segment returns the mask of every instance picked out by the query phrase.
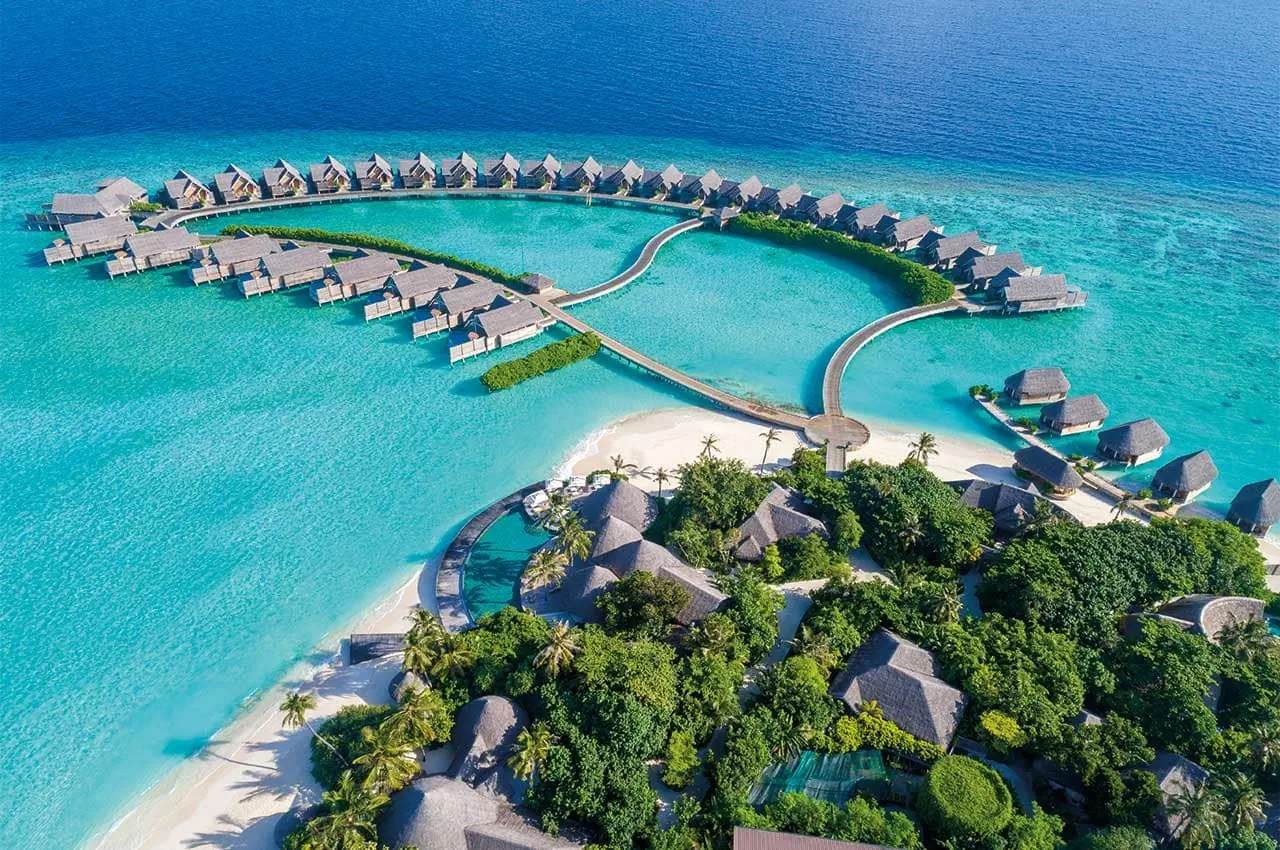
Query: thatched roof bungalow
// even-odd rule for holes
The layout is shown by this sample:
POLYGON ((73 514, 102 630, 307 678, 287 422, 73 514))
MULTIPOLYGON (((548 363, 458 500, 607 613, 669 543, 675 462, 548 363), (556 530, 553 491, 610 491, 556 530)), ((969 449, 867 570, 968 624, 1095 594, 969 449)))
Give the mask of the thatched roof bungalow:
POLYGON ((355 181, 357 189, 364 191, 377 190, 386 190, 394 188, 395 175, 389 162, 379 154, 374 153, 367 159, 357 161, 354 168, 355 181))
POLYGON ((214 196, 211 189, 185 170, 179 170, 173 178, 164 182, 164 190, 171 206, 176 209, 183 210, 202 208, 214 203, 214 196))
POLYGON ((526 275, 521 278, 520 282, 529 292, 536 293, 542 293, 556 287, 556 280, 546 275, 538 273, 532 273, 526 275))
POLYGON ((135 223, 127 216, 120 215, 69 222, 64 226, 66 241, 60 240, 43 252, 48 264, 116 251, 123 248, 126 240, 138 232, 135 223))
POLYGON ((308 192, 308 185, 300 171, 285 160, 279 158, 273 166, 265 168, 263 174, 263 184, 267 197, 273 198, 288 197, 304 194, 308 192))
POLYGON ((561 189, 568 191, 589 191, 594 189, 603 171, 602 167, 593 157, 589 156, 582 162, 566 162, 561 166, 559 185, 561 189))
POLYGON ((462 188, 474 186, 477 182, 479 169, 475 159, 463 150, 456 158, 442 160, 440 167, 442 184, 447 188, 462 188))
POLYGON ((106 261, 106 269, 110 277, 131 272, 158 268, 179 263, 190 262, 194 252, 200 245, 199 236, 181 227, 140 233, 127 237, 124 243, 123 255, 106 261))
POLYGON ((665 199, 675 191, 685 176, 683 172, 673 164, 670 164, 660 171, 645 169, 641 181, 641 191, 647 197, 658 199, 665 199))
POLYGON ((310 246, 293 248, 269 254, 262 258, 257 268, 239 276, 238 287, 245 297, 311 283, 323 278, 326 268, 330 266, 331 260, 327 251, 317 247, 310 246))
POLYGON ((345 166, 334 157, 329 155, 321 163, 310 164, 310 179, 315 192, 321 194, 325 194, 346 191, 350 188, 351 182, 350 174, 345 166))
POLYGON ((1029 446, 1016 452, 1014 456, 1014 469, 1024 474, 1039 485, 1048 497, 1059 499, 1068 497, 1076 492, 1083 484, 1083 478, 1068 461, 1039 446, 1029 446))
POLYGON ((520 173, 520 162, 511 154, 507 152, 497 159, 486 159, 484 172, 485 176, 484 185, 490 188, 512 188, 518 184, 520 173))
POLYGON ((1260 537, 1265 535, 1271 526, 1280 520, 1280 481, 1272 478, 1246 485, 1240 489, 1232 501, 1227 514, 1227 519, 1248 534, 1260 537))
POLYGON ((824 523, 809 514, 803 496, 793 489, 775 485, 755 511, 738 529, 739 542, 734 551, 734 558, 746 561, 757 561, 762 557, 766 548, 786 538, 817 534, 828 538, 828 532, 824 523))
POLYGON ((888 221, 880 230, 880 239, 889 250, 906 251, 916 248, 928 233, 933 232, 941 233, 943 228, 932 223, 927 215, 920 215, 909 219, 888 221))
POLYGON ((957 264, 959 280, 971 284, 978 290, 985 289, 988 282, 1003 272, 1008 271, 1015 275, 1031 275, 1034 271, 1031 266, 1024 261, 1020 252, 1014 251, 1002 253, 983 254, 957 264))
POLYGON ((755 206, 762 210, 781 216, 791 213, 796 207, 804 193, 802 189, 796 184, 792 184, 780 189, 766 186, 761 192, 755 206))
POLYGON ((1181 795, 1195 790, 1206 784, 1209 778, 1208 772, 1197 764, 1179 755, 1158 749, 1153 761, 1141 768, 1155 776, 1162 795, 1162 805, 1155 817, 1155 825, 1164 835, 1174 838, 1180 837, 1186 826, 1186 816, 1173 813, 1172 803, 1181 795))
POLYGON ((1099 429, 1109 415, 1109 410, 1095 393, 1082 396, 1069 397, 1047 405, 1041 410, 1040 422, 1043 427, 1058 435, 1067 435, 1099 429))
POLYGON ((1186 631, 1202 636, 1214 644, 1219 643, 1222 630, 1226 627, 1246 622, 1263 620, 1265 607, 1263 601, 1255 598, 1238 596, 1220 596, 1209 594, 1190 594, 1170 601, 1156 609, 1155 615, 1163 619, 1173 621, 1186 631))
POLYGON ((1202 450, 1178 457, 1162 466, 1155 474, 1152 487, 1156 493, 1170 498, 1177 502, 1184 502, 1193 499, 1209 487, 1218 476, 1218 469, 1207 451, 1202 450))
POLYGON ((701 176, 689 174, 682 179, 676 193, 679 199, 688 203, 709 203, 714 201, 719 195, 720 190, 725 181, 713 168, 701 176))
POLYGON ((556 186, 561 174, 561 162, 548 152, 541 160, 525 160, 521 168, 520 185, 525 188, 540 189, 548 189, 556 186))
POLYGON ((740 207, 751 207, 756 204, 764 187, 758 177, 753 175, 743 181, 722 180, 719 191, 719 199, 723 204, 740 207))
POLYGON ((219 202, 225 204, 232 204, 259 200, 262 196, 262 188, 254 178, 245 170, 234 164, 229 164, 225 169, 214 176, 214 190, 219 202))
POLYGON ((1087 294, 1077 288, 1067 285, 1065 276, 1057 274, 1029 276, 1013 275, 1006 270, 988 283, 989 299, 1001 304, 1004 314, 1023 314, 1081 307, 1087 302, 1087 294))
POLYGON ((1146 418, 1101 431, 1098 436, 1098 452, 1105 457, 1133 466, 1158 458, 1170 441, 1166 432, 1152 418, 1146 418))
POLYGON ((977 259, 977 257, 990 255, 995 252, 996 246, 984 244, 976 230, 952 236, 943 236, 937 233, 937 238, 930 239, 928 234, 922 241, 920 246, 924 252, 925 260, 943 271, 953 268, 963 259, 977 259))
POLYGON ((838 227, 856 238, 867 240, 874 239, 878 233, 898 219, 898 213, 890 210, 884 203, 877 203, 865 206, 845 205, 837 217, 838 227))
POLYGON ((596 191, 605 194, 627 195, 631 193, 643 178, 644 170, 633 160, 629 160, 621 166, 604 168, 597 182, 596 191))
POLYGON ((835 224, 840 211, 846 204, 845 199, 836 191, 820 198, 806 193, 797 204, 795 211, 796 217, 802 219, 820 227, 829 227, 835 224))
POLYGON ((437 173, 436 163, 423 152, 419 152, 416 156, 410 159, 399 160, 398 167, 403 188, 408 189, 415 189, 430 188, 436 185, 437 173))
POLYGON ((1042 404, 1065 399, 1070 388, 1070 384, 1063 371, 1057 367, 1041 367, 1022 370, 1006 378, 1004 385, 1004 392, 1011 401, 1017 405, 1042 404))
POLYGON ((608 518, 618 519, 641 532, 647 529, 657 517, 657 503, 653 496, 628 481, 616 480, 588 494, 574 503, 573 507, 587 527, 595 529, 608 518))
POLYGON ((1000 534, 1011 536, 1022 530, 1035 516, 1038 509, 1046 509, 1058 519, 1073 522, 1077 521, 1070 514, 1036 493, 1005 483, 995 483, 979 479, 946 482, 959 493, 961 502, 970 508, 984 510, 992 515, 995 529, 1000 534))

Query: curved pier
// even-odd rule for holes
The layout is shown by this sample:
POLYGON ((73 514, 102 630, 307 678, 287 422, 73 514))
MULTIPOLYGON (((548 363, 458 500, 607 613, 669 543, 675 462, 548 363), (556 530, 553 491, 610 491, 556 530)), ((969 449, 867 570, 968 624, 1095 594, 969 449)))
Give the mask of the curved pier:
POLYGON ((627 269, 613 278, 588 289, 558 297, 555 302, 558 306, 567 307, 586 302, 620 289, 644 273, 651 265, 657 253, 665 244, 678 235, 702 226, 707 217, 705 216, 680 222, 659 232, 650 239, 642 249, 638 259, 627 269))

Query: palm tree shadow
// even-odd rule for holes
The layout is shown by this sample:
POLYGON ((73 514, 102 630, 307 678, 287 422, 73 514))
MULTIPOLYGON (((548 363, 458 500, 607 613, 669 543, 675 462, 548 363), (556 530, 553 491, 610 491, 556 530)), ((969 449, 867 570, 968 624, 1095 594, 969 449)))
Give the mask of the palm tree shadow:
POLYGON ((184 847, 195 848, 220 848, 220 850, 258 850, 263 847, 275 846, 275 828, 284 812, 261 817, 248 822, 240 822, 229 816, 223 815, 218 818, 219 825, 224 828, 214 832, 199 833, 183 842, 184 847))

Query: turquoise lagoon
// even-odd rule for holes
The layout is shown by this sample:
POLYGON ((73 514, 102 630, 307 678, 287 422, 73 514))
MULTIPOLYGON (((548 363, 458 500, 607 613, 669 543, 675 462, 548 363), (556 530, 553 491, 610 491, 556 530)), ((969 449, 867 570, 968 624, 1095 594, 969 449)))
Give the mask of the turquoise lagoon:
MULTIPOLYGON (((1271 194, 1165 181, 1076 178, 799 148, 785 153, 642 137, 285 134, 200 138, 154 135, 0 146, 8 181, 0 187, 3 311, 0 315, 0 529, 8 542, 0 559, 0 638, 8 648, 0 718, 10 732, 0 744, 0 834, 22 846, 71 846, 109 823, 135 794, 205 743, 238 709, 417 569, 475 509, 548 472, 584 435, 623 414, 691 401, 602 357, 495 396, 484 393, 476 378, 492 360, 448 368, 441 340, 412 343, 403 320, 364 324, 354 304, 319 311, 300 293, 243 301, 228 288, 190 287, 179 270, 106 281, 97 262, 46 270, 34 259, 49 235, 18 230, 19 217, 56 191, 87 186, 106 173, 125 173, 153 187, 180 165, 207 174, 233 160, 255 170, 283 153, 297 164, 344 152, 540 151, 706 168, 887 201, 905 213, 926 212, 955 232, 971 227, 1090 290, 1087 310, 1025 320, 935 319, 895 330, 854 359, 844 386, 848 410, 871 421, 986 440, 1001 439, 963 391, 1029 365, 1061 364, 1079 391, 1097 391, 1113 409, 1113 421, 1153 414, 1174 437, 1170 453, 1209 447, 1223 475, 1206 500, 1220 506, 1240 484, 1279 472, 1276 335, 1280 293, 1271 240, 1280 228, 1271 194)), ((695 233, 669 244, 648 274, 619 294, 576 309, 635 347, 741 393, 797 407, 814 408, 824 359, 846 332, 901 302, 884 284, 843 263, 726 235, 695 233)), ((668 219, 660 214, 596 206, 437 200, 334 205, 242 219, 373 231, 512 268, 544 271, 573 289, 613 276, 668 219)), ((512 587, 494 584, 493 605, 512 587)))

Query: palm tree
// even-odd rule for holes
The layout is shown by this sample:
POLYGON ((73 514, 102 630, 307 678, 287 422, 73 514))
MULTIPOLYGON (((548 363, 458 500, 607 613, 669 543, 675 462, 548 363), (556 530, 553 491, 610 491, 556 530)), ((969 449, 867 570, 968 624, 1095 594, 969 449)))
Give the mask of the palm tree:
POLYGON ((1112 515, 1113 521, 1121 519, 1133 504, 1133 495, 1126 492, 1113 504, 1112 515))
POLYGON ((1188 850, 1215 847, 1217 835, 1226 823, 1221 810, 1221 799, 1205 786, 1191 786, 1180 789, 1169 798, 1166 805, 1175 822, 1182 826, 1181 841, 1183 847, 1188 850))
POLYGON ((307 713, 316 707, 317 703, 316 697, 311 694, 304 694, 299 691, 294 691, 287 694, 281 705, 280 710, 284 713, 283 724, 286 728, 295 729, 301 726, 305 725, 312 735, 332 751, 345 764, 349 765, 346 759, 333 743, 320 734, 313 726, 307 717, 307 713))
POLYGON ((538 769, 545 761, 555 740, 548 727, 543 722, 536 722, 530 727, 522 729, 516 740, 512 754, 506 763, 520 779, 532 779, 538 769))
POLYGON ((662 499, 664 484, 672 480, 671 475, 664 467, 658 467, 653 474, 654 479, 658 485, 658 497, 662 499))
POLYGON ((529 560, 521 580, 525 586, 534 589, 543 588, 545 601, 548 586, 559 583, 563 579, 568 561, 568 556, 564 553, 555 549, 543 548, 534 552, 529 560))
POLYGON ((790 643, 794 651, 813 660, 825 673, 833 669, 839 662, 831 648, 827 637, 820 633, 815 632, 807 625, 801 625, 796 637, 792 639, 790 643))
POLYGON ((611 462, 613 465, 613 472, 615 476, 627 477, 632 474, 637 470, 636 464, 627 462, 621 454, 611 457, 611 462))
POLYGON ((767 463, 767 459, 772 443, 776 442, 781 440, 781 434, 777 428, 771 427, 765 432, 763 432, 759 435, 764 438, 765 442, 764 454, 759 468, 762 474, 767 463))
POLYGON ((953 582, 947 582, 941 584, 931 592, 927 601, 930 613, 941 623, 957 623, 960 619, 963 604, 961 595, 953 582))
POLYGON ((1237 661, 1246 664, 1252 664, 1260 662, 1269 655, 1280 651, 1280 642, 1273 638, 1265 622, 1251 619, 1232 622, 1222 627, 1218 634, 1218 642, 1229 655, 1237 661))
POLYGON ((885 572, 893 583, 900 589, 905 589, 913 585, 920 577, 918 568, 914 562, 900 558, 888 564, 885 568, 885 572))
POLYGON ((543 668, 554 678, 559 676, 561 672, 569 667, 579 648, 575 637, 568 624, 562 621, 553 626, 549 634, 547 643, 536 655, 533 662, 535 667, 543 668))
POLYGON ((383 721, 382 725, 395 738, 414 747, 424 747, 436 741, 439 736, 437 731, 450 714, 439 694, 429 688, 418 688, 410 686, 405 688, 401 695, 398 709, 383 721))
POLYGON ((1252 753, 1255 765, 1260 773, 1265 774, 1269 773, 1280 765, 1280 723, 1272 723, 1256 725, 1251 731, 1252 735, 1252 753))
POLYGON ((554 542, 555 547, 570 560, 577 559, 585 560, 590 554, 595 533, 586 529, 582 524, 580 518, 575 514, 571 514, 564 519, 554 542))
POLYGON ((438 616, 419 606, 415 606, 409 615, 410 625, 409 633, 415 633, 433 642, 438 641, 446 632, 438 616))
POLYGON ((917 439, 910 443, 911 452, 908 457, 915 460, 927 468, 930 455, 938 455, 937 441, 935 436, 927 432, 921 432, 917 439))
POLYGON ((569 501, 563 490, 558 490, 548 495, 548 505, 547 510, 540 523, 543 528, 550 530, 558 528, 570 511, 569 501))
POLYGON ((805 729, 790 727, 781 731, 775 741, 772 751, 774 758, 780 761, 788 761, 804 749, 808 739, 805 729))
POLYGON ((704 458, 709 457, 712 452, 719 452, 718 443, 718 437, 713 434, 709 434, 702 439, 702 448, 699 456, 704 458))
POLYGON ((402 663, 402 667, 405 671, 414 673, 421 677, 426 675, 436 661, 439 649, 445 638, 444 636, 426 635, 419 631, 411 629, 406 636, 406 643, 402 663))
POLYGON ((308 823, 306 830, 307 836, 317 841, 316 846, 336 848, 363 847, 376 839, 375 817, 378 811, 389 802, 389 798, 381 793, 356 782, 351 770, 343 772, 336 786, 322 795, 325 812, 308 823))
POLYGON ((385 724, 374 727, 365 727, 360 731, 367 752, 355 759, 355 765, 365 769, 364 785, 381 793, 387 793, 403 786, 418 772, 418 764, 412 757, 413 746, 396 735, 385 724))
POLYGON ((903 545, 904 550, 909 551, 924 538, 924 531, 919 516, 915 514, 909 514, 903 521, 898 531, 898 536, 903 545))
POLYGON ((438 678, 453 674, 460 674, 470 668, 475 659, 474 651, 464 641, 455 636, 450 636, 449 640, 438 651, 429 672, 438 678))
POLYGON ((1258 822, 1262 820, 1266 809, 1269 805, 1263 792, 1245 774, 1238 772, 1231 775, 1219 778, 1215 783, 1214 789, 1221 801, 1221 811, 1229 830, 1252 831, 1258 822))
POLYGON ((698 621, 688 633, 689 645, 704 657, 712 655, 727 655, 734 644, 737 633, 737 629, 733 621, 721 614, 712 614, 698 621))

